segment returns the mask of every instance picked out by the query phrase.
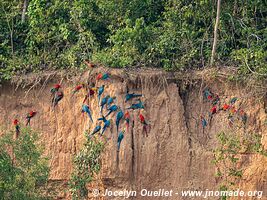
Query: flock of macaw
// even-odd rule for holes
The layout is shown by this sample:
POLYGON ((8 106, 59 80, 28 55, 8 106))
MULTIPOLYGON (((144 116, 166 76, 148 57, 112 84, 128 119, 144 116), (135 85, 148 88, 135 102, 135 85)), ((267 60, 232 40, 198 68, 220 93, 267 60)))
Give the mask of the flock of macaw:
MULTIPOLYGON (((96 77, 96 83, 102 82, 103 84, 99 87, 93 87, 89 84, 81 84, 76 86, 71 93, 71 97, 83 89, 87 92, 81 106, 81 112, 87 114, 91 123, 95 122, 92 116, 92 111, 89 106, 90 99, 95 97, 97 94, 98 105, 100 108, 100 118, 96 119, 99 121, 96 126, 90 134, 88 134, 88 138, 90 139, 95 136, 96 133, 99 133, 101 137, 105 132, 111 125, 111 121, 110 116, 115 116, 116 120, 116 130, 118 135, 117 142, 117 150, 119 151, 121 143, 124 137, 125 132, 125 128, 122 128, 121 122, 125 121, 125 126, 128 133, 131 116, 129 110, 139 110, 139 115, 140 122, 143 127, 143 131, 148 137, 148 130, 149 124, 145 118, 141 113, 140 110, 144 108, 144 104, 141 100, 142 94, 129 93, 128 87, 125 96, 125 103, 130 102, 130 105, 123 111, 121 107, 115 104, 116 97, 109 96, 105 90, 105 82, 111 80, 111 75, 108 73, 99 73, 96 77)), ((61 84, 55 84, 50 90, 52 102, 52 108, 54 109, 59 103, 63 99, 64 95, 61 84)), ((26 126, 30 126, 31 119, 38 113, 35 111, 30 111, 26 117, 26 126)), ((13 123, 15 127, 16 134, 16 138, 18 138, 20 131, 20 127, 18 119, 14 119, 13 123)), ((91 68, 95 68, 95 65, 87 61, 84 62, 91 68)))
POLYGON ((204 131, 204 128, 208 126, 208 124, 211 123, 211 121, 214 115, 218 113, 219 111, 228 112, 228 116, 229 126, 232 127, 235 119, 236 118, 241 120, 244 126, 246 125, 248 117, 246 113, 241 107, 237 109, 235 104, 238 99, 237 97, 234 97, 229 100, 229 102, 221 102, 221 100, 218 94, 215 94, 208 89, 206 88, 203 92, 203 96, 204 100, 212 104, 210 105, 212 106, 208 114, 209 119, 209 123, 207 121, 203 115, 200 116, 201 123, 204 131))

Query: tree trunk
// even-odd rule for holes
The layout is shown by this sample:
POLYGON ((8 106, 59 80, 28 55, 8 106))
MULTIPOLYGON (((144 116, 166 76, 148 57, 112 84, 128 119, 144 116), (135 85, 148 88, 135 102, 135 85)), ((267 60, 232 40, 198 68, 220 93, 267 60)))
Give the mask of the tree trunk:
POLYGON ((25 21, 26 15, 28 4, 28 0, 24 0, 22 14, 21 19, 23 24, 25 21))
POLYGON ((214 63, 214 58, 216 53, 217 39, 217 32, 219 24, 220 18, 220 14, 221 0, 218 0, 217 3, 217 10, 216 21, 214 31, 214 38, 213 45, 212 49, 211 62, 210 61, 211 67, 214 63))

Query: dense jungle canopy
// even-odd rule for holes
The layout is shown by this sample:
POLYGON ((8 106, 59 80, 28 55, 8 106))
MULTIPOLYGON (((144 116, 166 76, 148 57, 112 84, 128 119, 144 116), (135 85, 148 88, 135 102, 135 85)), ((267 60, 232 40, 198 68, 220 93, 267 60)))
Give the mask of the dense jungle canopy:
MULTIPOLYGON (((213 34, 216 18, 217 0, 92 0, 0 0, 0 79, 10 79, 15 72, 23 73, 41 70, 74 68, 81 69, 86 67, 82 62, 87 59, 111 67, 159 67, 169 70, 182 70, 209 67, 212 49, 213 34)), ((263 75, 267 73, 266 58, 266 40, 267 30, 266 26, 267 6, 265 0, 222 0, 220 8, 220 18, 218 30, 218 36, 215 66, 232 66, 237 67, 242 75, 253 73, 263 75)))

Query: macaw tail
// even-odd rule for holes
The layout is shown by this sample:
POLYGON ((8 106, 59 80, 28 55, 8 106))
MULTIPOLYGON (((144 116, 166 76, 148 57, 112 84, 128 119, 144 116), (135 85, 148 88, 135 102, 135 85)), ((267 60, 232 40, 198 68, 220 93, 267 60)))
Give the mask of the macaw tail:
POLYGON ((26 118, 27 122, 26 120, 26 126, 30 126, 30 117, 28 117, 26 118))
POLYGON ((100 111, 101 115, 103 115, 103 106, 101 106, 100 111))
POLYGON ((90 112, 88 112, 88 115, 92 123, 93 123, 93 120, 90 112))
POLYGON ((117 144, 118 147, 117 151, 121 150, 120 149, 121 140, 120 142, 119 140, 117 144))
POLYGON ((101 133, 101 137, 103 135, 106 129, 106 127, 104 127, 101 133))
POLYGON ((134 99, 136 97, 142 97, 142 95, 140 94, 135 94, 133 95, 134 99))
POLYGON ((98 95, 98 103, 100 106, 100 97, 102 96, 98 95))
POLYGON ((116 124, 117 134, 119 130, 119 123, 116 123, 116 124))

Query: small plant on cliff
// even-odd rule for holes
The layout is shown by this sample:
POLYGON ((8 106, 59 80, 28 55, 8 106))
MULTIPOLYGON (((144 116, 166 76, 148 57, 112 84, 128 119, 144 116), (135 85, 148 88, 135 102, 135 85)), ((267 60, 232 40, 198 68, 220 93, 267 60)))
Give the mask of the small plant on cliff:
MULTIPOLYGON (((214 158, 212 161, 215 165, 217 169, 216 178, 220 179, 220 190, 222 191, 233 190, 235 186, 242 177, 245 166, 242 162, 242 157, 247 155, 254 154, 259 154, 267 156, 267 154, 263 147, 261 143, 261 135, 255 134, 239 135, 231 133, 227 134, 224 132, 220 132, 217 136, 219 144, 217 148, 213 150, 213 154, 214 158)), ((221 197, 222 200, 228 199, 226 197, 221 197)))
POLYGON ((1 149, 0 150, 0 199, 21 200, 32 200, 45 199, 42 194, 42 187, 46 184, 48 177, 49 168, 48 167, 48 160, 42 156, 43 151, 43 147, 38 141, 38 134, 30 129, 22 129, 18 139, 13 139, 13 133, 11 132, 7 133, 1 137, 0 142, 1 149))
POLYGON ((99 172, 101 167, 100 160, 101 152, 103 151, 104 147, 104 143, 101 141, 90 139, 88 137, 83 147, 80 152, 76 155, 73 161, 74 167, 72 175, 69 183, 70 191, 72 195, 72 199, 87 199, 88 194, 88 190, 87 185, 88 184, 93 180, 94 175, 98 173, 99 172))

